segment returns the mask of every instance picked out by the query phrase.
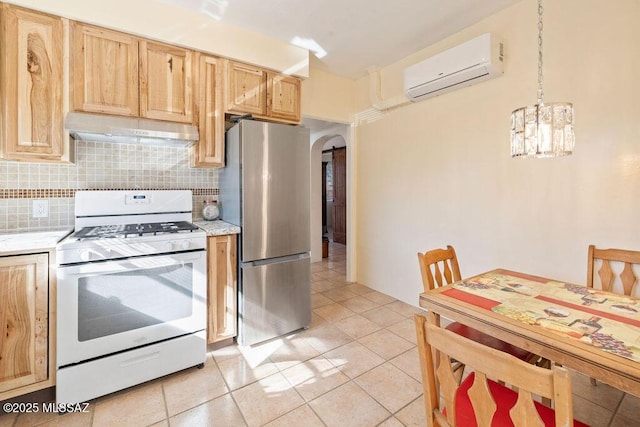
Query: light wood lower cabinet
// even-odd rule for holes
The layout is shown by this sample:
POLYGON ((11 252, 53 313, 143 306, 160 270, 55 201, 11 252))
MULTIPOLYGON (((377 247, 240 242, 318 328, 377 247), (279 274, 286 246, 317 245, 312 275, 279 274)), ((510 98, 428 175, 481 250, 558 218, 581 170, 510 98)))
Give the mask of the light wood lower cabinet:
POLYGON ((38 388, 29 386, 46 381, 50 378, 49 351, 49 253, 34 254, 0 257, 0 324, 2 328, 0 336, 0 400, 31 391, 38 388))
POLYGON ((208 316, 207 343, 213 343, 225 339, 235 337, 237 333, 237 266, 236 235, 208 236, 207 252, 208 256, 208 316))

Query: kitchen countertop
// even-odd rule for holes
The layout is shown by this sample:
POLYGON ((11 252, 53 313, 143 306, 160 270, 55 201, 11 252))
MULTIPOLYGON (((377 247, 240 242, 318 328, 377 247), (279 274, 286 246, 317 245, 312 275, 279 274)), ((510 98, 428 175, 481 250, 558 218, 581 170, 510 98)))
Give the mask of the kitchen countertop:
MULTIPOLYGON (((0 254, 10 252, 23 252, 30 251, 49 250, 55 247, 58 242, 71 233, 74 229, 61 229, 63 230, 41 231, 13 233, 0 234, 0 254)), ((195 224, 206 231, 208 236, 212 236, 232 234, 239 234, 241 229, 237 226, 225 222, 221 220, 213 221, 196 221, 195 224)))
POLYGON ((194 222, 194 224, 206 231, 208 236, 213 236, 233 234, 239 234, 241 230, 241 227, 220 220, 208 221, 203 220, 194 222))
POLYGON ((63 230, 41 231, 14 233, 0 234, 0 253, 7 252, 49 250, 55 247, 57 243, 73 231, 72 229, 65 229, 63 230))

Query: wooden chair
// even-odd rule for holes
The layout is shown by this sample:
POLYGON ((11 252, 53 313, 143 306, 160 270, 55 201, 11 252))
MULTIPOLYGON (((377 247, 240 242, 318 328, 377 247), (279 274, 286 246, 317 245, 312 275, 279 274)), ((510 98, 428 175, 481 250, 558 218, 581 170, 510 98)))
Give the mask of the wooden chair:
POLYGON ((427 426, 462 426, 466 427, 483 426, 559 426, 586 426, 573 419, 571 381, 569 372, 564 367, 554 366, 548 369, 529 364, 501 351, 485 346, 438 326, 434 314, 429 314, 429 321, 419 314, 414 316, 419 352, 427 426), (454 377, 452 362, 453 358, 473 368, 473 372, 459 385, 454 377), (555 410, 534 400, 534 395, 554 401, 555 410), (505 382, 518 388, 516 392, 492 380, 487 377, 505 382))
MULTIPOLYGON (((600 280, 600 288, 605 291, 623 294, 630 297, 634 291, 634 287, 638 280, 633 269, 633 265, 640 265, 640 252, 636 251, 617 249, 598 249, 593 245, 589 245, 588 250, 587 288, 595 288, 595 280, 596 270, 600 280), (619 274, 615 272, 611 264, 624 264, 619 274), (619 277, 622 288, 614 285, 619 277)), ((597 381, 592 377, 590 380, 592 385, 596 385, 597 381)))
MULTIPOLYGON (((436 249, 428 251, 424 253, 418 253, 418 259, 422 275, 423 287, 425 292, 436 288, 445 285, 461 280, 461 276, 455 249, 449 244, 446 249, 436 249)), ((482 344, 507 353, 514 356, 519 359, 529 363, 539 363, 548 366, 549 362, 530 352, 469 327, 458 322, 454 322, 445 327, 446 329, 482 344)), ((465 365, 461 363, 454 366, 458 380, 461 380, 465 365)))
POLYGON ((601 289, 605 291, 621 293, 613 288, 617 277, 619 277, 622 284, 622 294, 629 296, 633 293, 634 287, 638 279, 634 273, 633 268, 633 264, 640 265, 640 252, 627 250, 615 249, 598 249, 593 245, 588 246, 588 258, 587 287, 594 288, 594 277, 598 263, 600 267, 597 273, 600 279, 601 289), (622 271, 618 274, 612 269, 611 262, 617 262, 625 264, 622 271), (599 264, 597 260, 601 261, 599 264))

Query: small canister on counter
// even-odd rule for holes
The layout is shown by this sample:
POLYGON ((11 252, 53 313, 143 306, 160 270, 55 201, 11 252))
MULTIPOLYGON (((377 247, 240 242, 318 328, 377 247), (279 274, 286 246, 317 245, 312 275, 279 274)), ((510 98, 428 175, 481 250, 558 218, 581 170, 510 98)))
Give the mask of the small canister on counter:
POLYGON ((205 200, 202 212, 203 219, 212 221, 219 218, 219 209, 217 203, 217 201, 213 200, 205 200))

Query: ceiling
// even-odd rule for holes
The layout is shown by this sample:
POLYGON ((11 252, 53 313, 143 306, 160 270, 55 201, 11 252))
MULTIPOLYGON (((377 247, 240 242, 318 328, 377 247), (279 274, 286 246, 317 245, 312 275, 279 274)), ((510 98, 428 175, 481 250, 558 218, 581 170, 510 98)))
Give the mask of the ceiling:
POLYGON ((370 67, 384 67, 463 29, 521 0, 287 0, 158 0, 166 3, 170 3, 255 32, 305 47, 317 54, 310 57, 311 65, 348 78, 362 77, 370 67))

